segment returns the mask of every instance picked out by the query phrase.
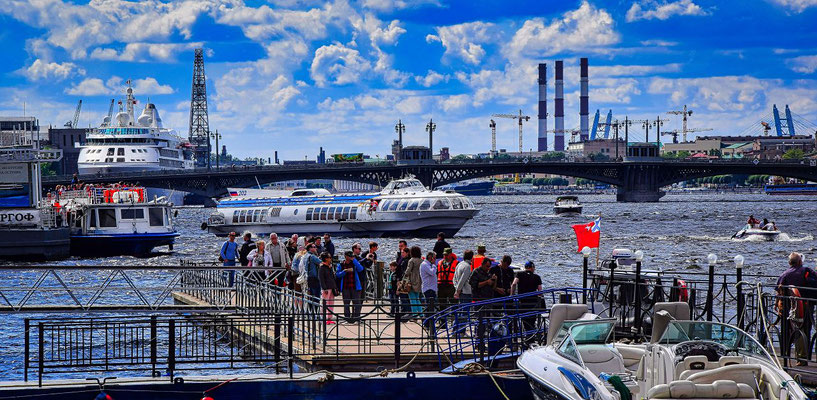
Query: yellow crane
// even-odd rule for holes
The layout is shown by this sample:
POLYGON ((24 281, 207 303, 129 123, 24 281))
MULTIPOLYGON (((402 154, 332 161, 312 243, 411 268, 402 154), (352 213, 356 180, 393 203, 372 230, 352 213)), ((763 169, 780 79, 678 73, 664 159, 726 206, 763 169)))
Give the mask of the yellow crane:
POLYGON ((514 119, 518 120, 519 134, 519 149, 520 155, 523 151, 523 121, 528 121, 531 117, 523 114, 521 108, 518 114, 493 114, 492 117, 499 118, 505 118, 514 119))

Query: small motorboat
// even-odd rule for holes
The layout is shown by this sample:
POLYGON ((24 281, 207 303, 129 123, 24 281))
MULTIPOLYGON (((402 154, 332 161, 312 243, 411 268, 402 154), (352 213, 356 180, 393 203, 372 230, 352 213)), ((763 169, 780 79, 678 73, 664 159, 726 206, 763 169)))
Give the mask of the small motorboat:
POLYGON ((554 209, 555 214, 580 214, 582 210, 582 206, 577 196, 571 196, 558 196, 555 202, 554 209))
POLYGON ((616 342, 614 337, 615 319, 601 319, 588 313, 585 304, 556 304, 551 311, 546 345, 525 351, 517 360, 517 365, 529 381, 534 396, 538 399, 557 400, 682 399, 761 399, 804 400, 808 398, 802 387, 787 373, 756 339, 736 327, 724 323, 691 321, 687 302, 656 303, 652 334, 648 343, 635 345, 616 342))
POLYGON ((775 241, 778 237, 782 231, 776 230, 771 230, 759 228, 755 228, 747 225, 739 231, 733 235, 733 239, 752 239, 757 238, 761 239, 765 241, 775 241))

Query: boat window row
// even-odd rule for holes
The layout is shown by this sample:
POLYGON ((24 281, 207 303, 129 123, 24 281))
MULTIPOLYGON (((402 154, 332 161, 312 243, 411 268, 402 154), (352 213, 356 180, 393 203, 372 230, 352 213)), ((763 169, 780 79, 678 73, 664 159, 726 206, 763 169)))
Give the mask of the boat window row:
POLYGON ((159 160, 159 165, 162 166, 177 168, 184 168, 184 162, 176 160, 160 159, 159 160))
POLYGON ((165 157, 174 158, 178 158, 179 156, 179 152, 175 150, 161 149, 158 151, 160 152, 160 156, 165 157))
POLYGON ((343 207, 322 207, 308 208, 306 212, 306 221, 319 220, 341 220, 356 219, 358 207, 354 206, 345 206, 343 207))
POLYGON ((112 134, 129 135, 144 134, 148 134, 150 130, 143 128, 109 128, 105 129, 100 129, 99 132, 103 134, 112 134))
MULTIPOLYGON (((251 209, 247 210, 238 210, 233 213, 233 223, 247 223, 266 222, 266 214, 265 209, 251 209)), ((280 209, 278 212, 280 213, 280 209)))
POLYGON ((441 197, 437 198, 413 199, 388 199, 381 202, 379 206, 380 211, 420 211, 431 210, 462 209, 473 208, 473 204, 465 197, 441 197))
POLYGON ((86 138, 86 144, 90 145, 109 144, 139 143, 158 144, 158 140, 147 138, 132 138, 86 138))
MULTIPOLYGON (((99 208, 95 210, 90 210, 89 227, 94 228, 117 228, 117 208, 99 208)), ((145 217, 145 208, 119 208, 119 220, 124 221, 133 222, 144 221, 145 217)), ((163 208, 155 207, 147 208, 147 214, 149 226, 165 226, 165 212, 163 208)))

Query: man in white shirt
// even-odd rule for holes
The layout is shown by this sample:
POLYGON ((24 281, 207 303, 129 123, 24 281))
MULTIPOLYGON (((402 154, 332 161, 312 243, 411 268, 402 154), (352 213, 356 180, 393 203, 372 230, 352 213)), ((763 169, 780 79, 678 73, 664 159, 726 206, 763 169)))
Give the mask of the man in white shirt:
POLYGON ((474 254, 472 250, 466 250, 463 255, 463 261, 458 264, 453 280, 455 291, 454 298, 459 300, 460 303, 470 303, 472 299, 472 289, 469 282, 472 270, 471 265, 474 254))

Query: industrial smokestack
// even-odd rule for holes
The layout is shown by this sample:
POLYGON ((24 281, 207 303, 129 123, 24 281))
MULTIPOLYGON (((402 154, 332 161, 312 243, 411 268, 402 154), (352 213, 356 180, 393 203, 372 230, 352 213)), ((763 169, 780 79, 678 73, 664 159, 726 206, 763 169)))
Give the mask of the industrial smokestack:
POLYGON ((588 78, 588 58, 581 58, 580 61, 580 140, 584 141, 588 140, 589 134, 589 107, 588 78))
POLYGON ((547 84, 546 77, 547 68, 545 63, 540 63, 538 66, 538 79, 539 91, 538 114, 538 151, 547 151, 547 114, 546 99, 547 95, 546 84, 547 84))
POLYGON ((563 71, 563 60, 559 60, 555 62, 555 98, 554 102, 555 120, 554 149, 556 151, 564 151, 564 94, 563 71))

